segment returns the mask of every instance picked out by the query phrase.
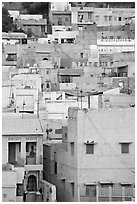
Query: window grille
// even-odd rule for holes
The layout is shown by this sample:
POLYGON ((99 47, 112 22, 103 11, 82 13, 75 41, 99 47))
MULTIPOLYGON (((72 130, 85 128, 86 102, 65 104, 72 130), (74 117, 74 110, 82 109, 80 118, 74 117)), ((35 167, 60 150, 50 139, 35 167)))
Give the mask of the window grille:
POLYGON ((121 146, 121 153, 129 153, 129 143, 122 143, 121 146))
POLYGON ((86 154, 94 154, 94 144, 86 144, 86 154))

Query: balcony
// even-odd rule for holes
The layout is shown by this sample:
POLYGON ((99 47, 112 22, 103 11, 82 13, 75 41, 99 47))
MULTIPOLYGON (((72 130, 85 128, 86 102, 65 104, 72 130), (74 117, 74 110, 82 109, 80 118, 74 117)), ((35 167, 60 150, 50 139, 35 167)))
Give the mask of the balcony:
POLYGON ((42 159, 42 155, 40 155, 37 159, 35 155, 35 157, 30 156, 26 156, 26 161, 25 170, 28 171, 39 171, 43 170, 43 166, 42 162, 43 164, 42 159))
POLYGON ((26 165, 29 165, 36 164, 36 157, 27 156, 26 159, 26 165))
POLYGON ((123 61, 114 61, 112 62, 105 62, 103 63, 102 61, 102 67, 106 69, 111 69, 116 68, 125 67, 129 65, 125 62, 123 61))

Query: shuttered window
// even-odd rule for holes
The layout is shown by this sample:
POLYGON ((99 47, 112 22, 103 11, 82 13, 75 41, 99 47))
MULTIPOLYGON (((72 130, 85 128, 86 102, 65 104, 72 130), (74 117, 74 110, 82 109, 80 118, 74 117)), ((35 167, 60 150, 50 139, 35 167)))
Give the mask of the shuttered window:
POLYGON ((86 154, 94 154, 94 144, 86 144, 86 154))
POLYGON ((129 153, 129 143, 122 143, 121 146, 121 153, 129 153))

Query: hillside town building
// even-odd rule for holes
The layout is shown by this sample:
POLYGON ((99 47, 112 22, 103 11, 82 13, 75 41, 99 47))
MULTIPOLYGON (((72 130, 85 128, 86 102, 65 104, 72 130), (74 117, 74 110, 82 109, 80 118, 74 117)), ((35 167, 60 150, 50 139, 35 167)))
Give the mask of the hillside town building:
POLYGON ((135 6, 134 2, 28 2, 3 2, 2 7, 8 10, 13 26, 10 32, 2 32, 2 202, 88 202, 135 201, 135 195, 135 6), (34 12, 36 5, 38 10, 34 12), (41 4, 43 8, 39 11, 41 4))

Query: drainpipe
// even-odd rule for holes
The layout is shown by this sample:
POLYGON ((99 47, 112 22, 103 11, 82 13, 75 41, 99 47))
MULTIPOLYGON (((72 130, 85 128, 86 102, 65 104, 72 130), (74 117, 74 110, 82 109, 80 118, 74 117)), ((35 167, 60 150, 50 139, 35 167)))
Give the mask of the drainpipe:
POLYGON ((88 94, 88 109, 90 109, 90 94, 88 94))

